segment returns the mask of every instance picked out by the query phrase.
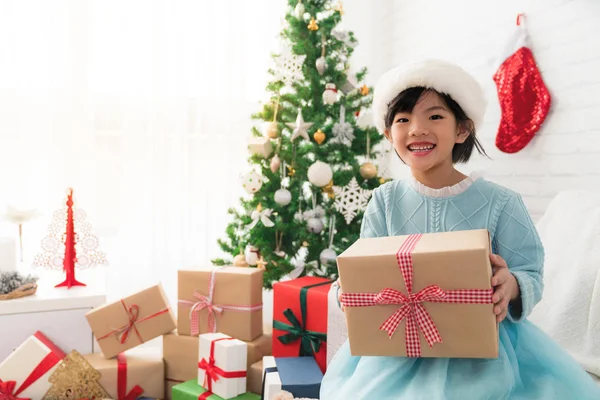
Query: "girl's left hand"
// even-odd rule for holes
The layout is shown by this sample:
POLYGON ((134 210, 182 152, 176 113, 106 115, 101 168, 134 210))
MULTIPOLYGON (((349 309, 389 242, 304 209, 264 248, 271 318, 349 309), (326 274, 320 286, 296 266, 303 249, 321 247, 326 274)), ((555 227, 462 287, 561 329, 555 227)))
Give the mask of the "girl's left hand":
POLYGON ((509 302, 518 298, 520 294, 519 286, 517 281, 513 274, 510 271, 504 259, 498 255, 494 254, 490 254, 490 259, 493 269, 493 275, 491 283, 494 288, 493 302, 494 304, 494 312, 497 317, 497 322, 502 322, 505 318, 507 314, 509 302))

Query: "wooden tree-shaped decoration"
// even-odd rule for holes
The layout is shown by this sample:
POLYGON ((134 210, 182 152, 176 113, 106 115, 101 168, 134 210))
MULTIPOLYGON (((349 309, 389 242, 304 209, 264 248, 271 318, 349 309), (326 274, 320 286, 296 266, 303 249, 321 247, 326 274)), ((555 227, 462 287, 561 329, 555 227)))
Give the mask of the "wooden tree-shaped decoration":
POLYGON ((100 264, 107 264, 105 256, 99 249, 99 240, 92 232, 91 224, 87 221, 85 211, 74 206, 73 189, 69 188, 67 192, 67 198, 62 208, 54 212, 53 222, 49 226, 47 235, 42 241, 42 252, 37 255, 34 260, 34 266, 65 271, 66 277, 65 281, 55 286, 60 287, 86 286, 75 279, 75 268, 83 269, 93 267, 100 264))
POLYGON ((86 359, 74 350, 65 357, 57 368, 50 376, 48 380, 52 385, 41 400, 70 400, 87 398, 88 399, 106 399, 111 397, 100 384, 99 381, 101 374, 90 365, 86 359))

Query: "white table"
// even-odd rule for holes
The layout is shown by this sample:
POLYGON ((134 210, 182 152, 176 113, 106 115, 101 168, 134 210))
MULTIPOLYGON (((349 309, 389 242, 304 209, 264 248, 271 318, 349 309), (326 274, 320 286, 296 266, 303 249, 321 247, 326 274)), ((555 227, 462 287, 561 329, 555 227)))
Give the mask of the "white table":
POLYGON ((83 354, 93 353, 95 349, 94 338, 85 316, 88 311, 106 302, 104 279, 96 274, 77 274, 77 278, 89 286, 83 287, 76 287, 69 289, 53 287, 64 279, 63 275, 54 273, 49 274, 36 272, 40 277, 36 294, 24 298, 0 301, 0 361, 5 358, 28 337, 39 330, 43 333, 60 348, 67 353, 72 350, 76 350, 83 354))

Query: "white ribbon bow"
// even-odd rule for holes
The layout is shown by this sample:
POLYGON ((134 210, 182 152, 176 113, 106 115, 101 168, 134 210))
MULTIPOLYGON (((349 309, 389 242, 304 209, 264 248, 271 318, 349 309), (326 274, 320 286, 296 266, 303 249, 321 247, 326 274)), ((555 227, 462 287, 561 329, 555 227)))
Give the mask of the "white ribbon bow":
POLYGON ((261 211, 255 210, 254 210, 251 215, 253 222, 249 225, 249 229, 250 229, 254 228, 259 221, 260 220, 266 228, 267 227, 273 227, 274 223, 269 219, 273 211, 272 209, 265 209, 261 211))

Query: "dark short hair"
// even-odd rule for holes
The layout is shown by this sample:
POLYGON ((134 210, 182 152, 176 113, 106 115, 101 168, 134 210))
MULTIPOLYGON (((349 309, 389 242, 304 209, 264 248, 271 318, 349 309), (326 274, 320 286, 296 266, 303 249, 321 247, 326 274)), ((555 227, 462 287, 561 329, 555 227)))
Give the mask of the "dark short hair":
POLYGON ((475 147, 480 154, 488 157, 477 137, 473 122, 466 114, 457 102, 449 95, 444 93, 440 93, 432 89, 424 87, 411 87, 399 93, 388 105, 388 109, 385 118, 385 125, 386 129, 391 129, 395 115, 400 112, 411 112, 418 101, 425 92, 432 92, 438 94, 439 96, 454 116, 458 124, 469 132, 467 139, 462 143, 455 144, 452 151, 452 159, 453 163, 466 163, 470 158, 475 147))

